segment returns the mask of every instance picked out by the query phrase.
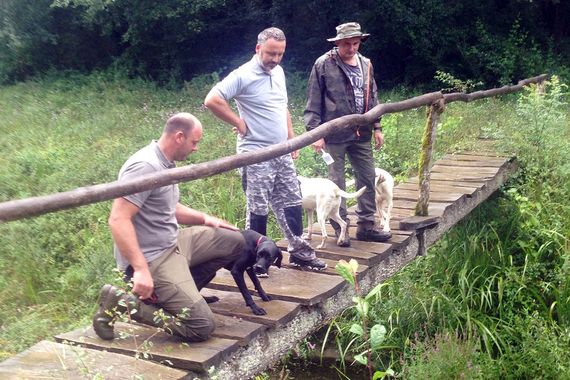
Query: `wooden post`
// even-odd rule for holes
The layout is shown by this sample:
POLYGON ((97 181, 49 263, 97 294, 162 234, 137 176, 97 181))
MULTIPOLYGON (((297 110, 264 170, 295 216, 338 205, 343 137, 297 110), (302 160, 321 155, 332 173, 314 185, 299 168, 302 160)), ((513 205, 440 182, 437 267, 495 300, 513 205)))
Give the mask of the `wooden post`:
POLYGON ((415 216, 428 216, 429 195, 430 189, 429 183, 432 157, 432 153, 436 135, 436 128, 440 118, 441 113, 444 111, 445 106, 445 102, 443 99, 439 99, 430 106, 422 141, 422 150, 420 154, 419 167, 419 196, 415 211, 415 216))

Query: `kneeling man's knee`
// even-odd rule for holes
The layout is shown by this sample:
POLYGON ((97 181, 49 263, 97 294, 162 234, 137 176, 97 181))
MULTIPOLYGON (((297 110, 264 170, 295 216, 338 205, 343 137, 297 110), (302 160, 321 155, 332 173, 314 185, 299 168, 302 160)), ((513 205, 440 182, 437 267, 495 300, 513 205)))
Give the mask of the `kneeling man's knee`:
POLYGON ((188 341, 195 342, 204 341, 209 339, 215 329, 215 322, 213 314, 206 302, 202 299, 194 304, 190 309, 190 315, 183 323, 186 330, 186 337, 188 341))

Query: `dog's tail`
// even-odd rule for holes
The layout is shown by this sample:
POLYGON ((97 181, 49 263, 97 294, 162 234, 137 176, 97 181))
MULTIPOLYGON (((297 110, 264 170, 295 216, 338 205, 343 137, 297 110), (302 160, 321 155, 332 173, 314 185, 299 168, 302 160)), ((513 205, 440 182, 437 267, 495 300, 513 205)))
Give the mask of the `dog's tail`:
POLYGON ((375 173, 376 181, 374 182, 378 183, 382 183, 382 182, 386 181, 387 178, 385 177, 384 173, 381 169, 375 168, 375 173))
POLYGON ((341 197, 349 199, 352 198, 357 198, 362 195, 365 191, 366 190, 366 186, 364 186, 356 192, 353 193, 349 193, 339 189, 339 193, 338 193, 341 197))
MULTIPOLYGON (((381 183, 385 181, 387 179, 386 178, 382 170, 378 168, 375 168, 375 179, 376 177, 375 183, 381 183)), ((350 180, 346 182, 346 188, 355 185, 355 181, 354 179, 350 179, 350 180)))

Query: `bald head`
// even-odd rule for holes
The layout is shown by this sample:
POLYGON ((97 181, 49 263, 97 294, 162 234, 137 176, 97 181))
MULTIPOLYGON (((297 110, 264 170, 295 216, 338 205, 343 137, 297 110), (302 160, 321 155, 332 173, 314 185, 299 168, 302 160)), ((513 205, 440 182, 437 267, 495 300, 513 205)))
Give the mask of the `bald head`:
POLYGON ((202 124, 195 116, 189 113, 177 113, 168 119, 165 126, 161 137, 158 142, 160 148, 163 153, 169 160, 178 161, 184 161, 192 153, 198 150, 198 144, 202 137, 202 124))
POLYGON ((197 118, 193 115, 189 113, 177 113, 168 119, 164 128, 164 134, 173 134, 180 131, 187 135, 191 132, 193 128, 198 127, 201 129, 201 124, 197 118))

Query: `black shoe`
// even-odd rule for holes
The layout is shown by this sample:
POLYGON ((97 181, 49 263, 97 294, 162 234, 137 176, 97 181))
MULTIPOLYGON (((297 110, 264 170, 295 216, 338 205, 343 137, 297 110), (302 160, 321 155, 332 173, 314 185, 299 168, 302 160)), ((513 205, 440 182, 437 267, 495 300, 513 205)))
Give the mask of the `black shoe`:
POLYGON ((388 240, 392 237, 392 233, 379 230, 373 227, 363 227, 359 226, 356 233, 357 240, 372 242, 384 242, 388 240))
POLYGON ((102 287, 99 298, 99 308, 93 318, 92 324, 95 332, 102 340, 110 340, 114 339, 114 315, 119 305, 120 295, 120 289, 108 284, 102 287))
POLYGON ((307 261, 297 258, 296 256, 290 255, 289 262, 292 266, 298 267, 303 270, 312 270, 321 271, 327 269, 327 264, 323 261, 317 258, 312 259, 307 261))
POLYGON ((338 241, 341 232, 341 228, 339 224, 335 221, 331 219, 329 221, 334 230, 337 242, 338 247, 350 247, 351 243, 350 242, 349 230, 350 224, 350 220, 346 219, 345 221, 347 224, 347 228, 346 237, 344 241, 339 244, 338 241))

